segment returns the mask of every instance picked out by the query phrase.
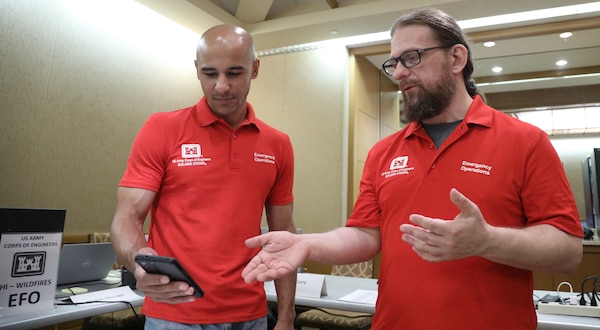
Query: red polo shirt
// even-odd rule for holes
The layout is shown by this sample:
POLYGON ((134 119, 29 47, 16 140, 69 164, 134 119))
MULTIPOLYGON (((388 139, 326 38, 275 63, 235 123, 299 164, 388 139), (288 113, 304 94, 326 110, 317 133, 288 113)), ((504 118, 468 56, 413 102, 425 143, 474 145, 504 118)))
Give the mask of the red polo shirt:
POLYGON ((135 140, 120 186, 142 188, 157 192, 151 211, 149 243, 160 255, 176 257, 205 291, 205 297, 193 303, 173 305, 157 303, 147 298, 143 309, 144 315, 185 323, 201 323, 206 324, 252 320, 266 315, 266 300, 262 283, 245 284, 240 273, 257 251, 248 249, 244 244, 245 239, 260 234, 260 223, 265 203, 284 205, 292 202, 293 164, 293 152, 289 137, 256 118, 252 107, 247 103, 248 116, 236 131, 210 111, 204 97, 195 106, 177 111, 153 114, 143 126, 135 140))
POLYGON ((378 301, 373 325, 375 329, 535 329, 537 321, 532 298, 532 272, 499 264, 477 257, 454 261, 434 263, 424 261, 413 252, 410 246, 402 241, 399 228, 402 223, 409 223, 408 216, 414 213, 444 219, 452 219, 460 212, 449 199, 450 188, 455 188, 478 205, 487 222, 494 226, 521 227, 542 224, 550 224, 573 235, 582 236, 582 231, 574 199, 560 161, 546 133, 533 126, 506 115, 485 105, 480 98, 476 97, 463 120, 438 149, 419 123, 412 123, 399 132, 382 140, 373 147, 366 162, 356 205, 346 226, 380 227, 382 243, 382 258, 378 301))

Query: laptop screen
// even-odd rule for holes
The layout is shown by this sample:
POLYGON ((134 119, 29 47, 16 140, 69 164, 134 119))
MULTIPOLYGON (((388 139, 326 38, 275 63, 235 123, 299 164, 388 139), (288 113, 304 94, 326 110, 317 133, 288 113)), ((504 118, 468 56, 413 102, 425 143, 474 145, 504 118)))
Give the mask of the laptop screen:
POLYGON ((107 275, 113 267, 116 257, 111 242, 106 243, 92 243, 64 244, 61 250, 59 262, 57 284, 61 285, 94 281, 100 280, 107 276, 107 275))

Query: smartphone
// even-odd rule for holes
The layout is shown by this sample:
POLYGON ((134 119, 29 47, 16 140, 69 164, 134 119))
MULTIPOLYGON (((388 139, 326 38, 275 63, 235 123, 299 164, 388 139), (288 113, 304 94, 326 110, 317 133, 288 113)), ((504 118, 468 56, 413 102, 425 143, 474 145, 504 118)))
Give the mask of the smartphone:
POLYGON ((147 273, 158 274, 163 274, 169 276, 170 279, 174 281, 184 281, 194 288, 194 296, 200 298, 204 296, 204 292, 201 288, 175 258, 169 257, 138 254, 135 258, 135 260, 147 273))

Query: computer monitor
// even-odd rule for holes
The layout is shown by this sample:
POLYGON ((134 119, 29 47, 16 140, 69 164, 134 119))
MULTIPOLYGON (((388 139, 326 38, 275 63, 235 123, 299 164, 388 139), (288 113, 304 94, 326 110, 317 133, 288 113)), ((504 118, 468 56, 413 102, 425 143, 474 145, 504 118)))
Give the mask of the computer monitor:
POLYGON ((19 232, 63 232, 66 210, 62 209, 22 208, 0 208, 0 233, 19 232))
POLYGON ((600 226, 600 199, 598 186, 600 186, 600 148, 594 148, 592 154, 585 158, 582 162, 582 172, 584 196, 585 208, 585 225, 589 228, 596 228, 600 226))

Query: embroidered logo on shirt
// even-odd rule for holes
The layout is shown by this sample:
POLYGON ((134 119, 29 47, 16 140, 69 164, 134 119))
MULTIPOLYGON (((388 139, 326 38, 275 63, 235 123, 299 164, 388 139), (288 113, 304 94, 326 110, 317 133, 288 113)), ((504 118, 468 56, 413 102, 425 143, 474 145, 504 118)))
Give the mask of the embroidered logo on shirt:
POLYGON ((263 163, 274 164, 276 159, 274 155, 270 155, 261 153, 254 152, 254 161, 259 163, 263 163))
POLYGON ((182 144, 181 149, 181 156, 184 158, 191 158, 200 157, 202 156, 201 152, 201 148, 200 144, 182 144))
POLYGON ((484 164, 476 163, 463 160, 460 167, 461 171, 466 172, 470 172, 474 173, 487 175, 491 175, 492 166, 484 164))
POLYGON ((385 171, 381 173, 381 176, 387 178, 399 175, 406 175, 410 173, 410 171, 414 170, 414 167, 408 167, 408 163, 409 157, 407 156, 399 156, 391 160, 389 167, 389 171, 385 171))
POLYGON ((173 159, 171 162, 179 167, 196 166, 206 166, 210 160, 213 160, 209 157, 203 157, 200 144, 181 144, 181 159, 173 159))
POLYGON ((389 169, 391 170, 395 170, 399 169, 404 168, 407 166, 408 160, 408 156, 402 156, 394 158, 392 161, 391 161, 389 169))

